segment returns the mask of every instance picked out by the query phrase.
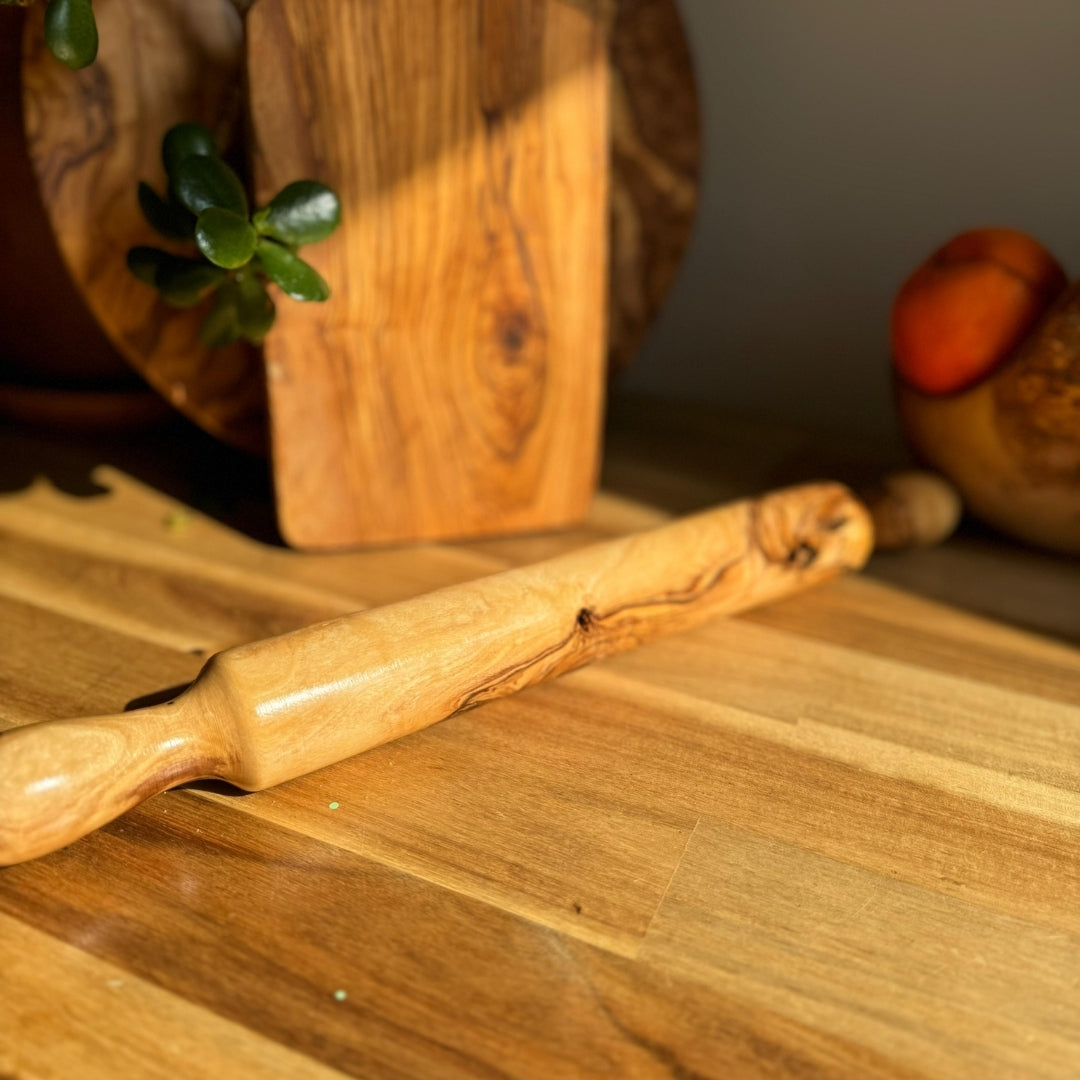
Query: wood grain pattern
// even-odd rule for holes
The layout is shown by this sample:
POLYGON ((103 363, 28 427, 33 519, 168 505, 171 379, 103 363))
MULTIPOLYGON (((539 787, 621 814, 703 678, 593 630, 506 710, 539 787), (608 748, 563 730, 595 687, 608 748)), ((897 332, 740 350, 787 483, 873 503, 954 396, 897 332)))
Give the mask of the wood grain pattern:
POLYGON ((27 147, 55 239, 70 274, 91 312, 116 349, 165 399, 216 436, 249 450, 262 451, 265 445, 265 389, 258 352, 242 344, 210 351, 197 342, 203 310, 178 311, 165 305, 154 291, 127 271, 126 250, 140 244, 170 247, 143 220, 136 198, 136 182, 144 179, 163 194, 166 182, 160 156, 161 138, 170 126, 184 119, 205 122, 225 148, 235 141, 241 116, 241 23, 230 0, 97 0, 94 8, 101 44, 97 61, 79 73, 56 63, 43 41, 41 4, 29 16, 24 38, 23 101, 27 147))
MULTIPOLYGON (((1080 663, 1076 565, 963 531, 938 551, 874 557, 868 571, 573 673, 273 789, 241 797, 226 789, 173 790, 57 854, 0 871, 0 1072, 19 1078, 78 1075, 156 1077, 167 1067, 194 1075, 404 1077, 688 1077, 817 1080, 1072 1080, 1080 1069, 1080 783, 1077 752, 1080 663), (1004 588, 1013 623, 986 618, 1004 588)), ((704 438, 693 413, 616 407, 607 485, 584 526, 565 535, 311 556, 254 541, 191 507, 184 531, 163 526, 177 501, 115 467, 95 469, 97 496, 70 494, 39 444, 0 430, 0 460, 31 462, 43 478, 0 495, 0 729, 79 712, 107 713, 194 677, 203 661, 191 648, 219 648, 261 628, 365 603, 387 602, 664 519, 664 506, 728 496, 781 479, 782 465, 817 446, 804 433, 750 429, 712 416, 704 438)))
POLYGON ((0 986, 5 992, 5 1008, 0 1016, 0 1076, 77 1076, 91 1080, 113 1080, 117 1076, 168 1078, 176 1075, 205 1076, 213 1069, 235 1069, 234 1075, 292 1080, 301 1075, 317 1080, 339 1076, 335 1070, 321 1068, 309 1058, 171 994, 124 969, 96 959, 85 952, 7 916, 0 916, 0 986), (52 1021, 58 997, 64 997, 64 1029, 59 1033, 52 1021), (119 1042, 100 1021, 107 1014, 126 1033, 119 1042), (48 1072, 42 1072, 42 1062, 48 1060, 48 1072))
POLYGON ((655 922, 643 956, 664 956, 678 972, 701 975, 715 987, 738 985, 743 995, 772 1007, 797 1004, 802 1016, 824 1031, 845 1031, 853 1011, 864 1012, 864 1031, 874 1033, 896 1062, 934 1075, 1004 1077, 1032 1074, 1033 1057, 1039 1055, 1039 1076, 1074 1076, 1080 1030, 1074 1009, 1080 938, 1032 926, 1028 920, 1000 914, 833 860, 718 822, 700 823, 655 922), (759 932, 757 912, 768 897, 768 933, 759 932))
POLYGON ((691 234, 697 207, 702 156, 701 118, 692 56, 676 3, 671 0, 620 0, 612 31, 611 172, 611 221, 608 349, 609 367, 616 372, 628 366, 656 317, 675 279, 691 234))
POLYGON ((390 5, 317 0, 301 5, 263 0, 247 15, 249 76, 257 196, 265 198, 298 175, 318 176, 339 191, 345 212, 339 232, 309 252, 336 292, 330 305, 282 305, 277 327, 265 346, 279 522, 289 543, 309 548, 519 531, 563 525, 584 517, 596 477, 603 376, 608 174, 606 33, 597 4, 569 5, 559 0, 448 0, 390 5))

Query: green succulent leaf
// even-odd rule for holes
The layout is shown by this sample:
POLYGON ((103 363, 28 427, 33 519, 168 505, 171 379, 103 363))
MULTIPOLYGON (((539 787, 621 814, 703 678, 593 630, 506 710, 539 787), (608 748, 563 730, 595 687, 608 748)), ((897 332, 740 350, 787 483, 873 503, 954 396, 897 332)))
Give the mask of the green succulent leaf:
POLYGON ((240 320, 239 299, 239 291, 234 283, 229 282, 221 286, 216 295, 214 304, 201 325, 199 333, 199 340, 205 347, 217 347, 227 345, 239 340, 243 332, 240 320))
POLYGON ((87 66, 95 60, 98 49, 98 33, 90 0, 49 0, 45 15, 44 34, 47 45, 54 56, 70 68, 77 70, 87 66))
POLYGON ((250 222, 232 211, 218 207, 207 207, 198 217, 195 232, 196 242, 201 252, 215 265, 228 269, 238 268, 249 262, 254 253, 258 237, 250 222))
POLYGON ((164 261, 172 257, 159 249, 146 246, 139 246, 129 250, 126 257, 127 266, 134 276, 145 283, 156 287, 158 270, 164 261))
POLYGON ((155 284, 167 304, 181 309, 197 305, 211 289, 220 284, 226 276, 226 271, 202 261, 170 256, 169 262, 161 264, 157 272, 155 284))
POLYGON ((239 319, 243 336, 253 344, 260 345, 275 321, 276 311, 274 303, 259 277, 251 273, 246 273, 237 277, 239 319))
POLYGON ((234 170, 221 158, 210 132, 199 123, 183 123, 170 129, 162 143, 162 155, 169 178, 169 190, 163 199, 149 184, 139 183, 138 200, 148 222, 167 238, 194 240, 203 258, 187 258, 153 247, 135 247, 128 252, 128 265, 133 275, 157 288, 165 302, 184 309, 198 304, 214 292, 214 299, 199 331, 204 346, 223 346, 241 339, 260 345, 275 322, 276 308, 267 286, 271 281, 292 298, 302 301, 326 301, 331 289, 316 269, 297 255, 298 246, 326 239, 340 223, 341 211, 337 195, 327 186, 312 180, 290 183, 249 221, 249 206, 242 182, 234 170))
POLYGON ((127 254, 127 264, 131 272, 142 281, 157 288, 166 302, 175 307, 191 307, 201 301, 209 290, 222 282, 226 276, 225 271, 202 260, 186 258, 152 247, 134 247, 127 254))
POLYGON ((190 156, 219 157, 219 153, 213 136, 204 125, 194 122, 184 122, 173 126, 166 134, 162 143, 162 160, 168 176, 172 179, 181 161, 190 156))
POLYGON ((189 240, 193 238, 196 219, 186 208, 171 200, 162 199, 152 187, 144 182, 138 184, 138 200, 144 216, 150 225, 166 238, 177 240, 189 240))
POLYGON ((172 188, 179 201, 196 215, 211 207, 229 210, 243 218, 248 219, 248 204, 242 183, 234 171, 221 158, 192 154, 179 162, 172 177, 172 188))
POLYGON ((315 269, 286 247, 269 238, 259 238, 256 250, 263 268, 269 278, 295 300, 323 302, 330 296, 329 286, 315 269))
POLYGON ((326 185, 308 179, 288 184, 269 203, 254 214, 253 223, 260 233, 290 245, 300 245, 318 242, 328 237, 340 223, 340 203, 334 191, 326 185))

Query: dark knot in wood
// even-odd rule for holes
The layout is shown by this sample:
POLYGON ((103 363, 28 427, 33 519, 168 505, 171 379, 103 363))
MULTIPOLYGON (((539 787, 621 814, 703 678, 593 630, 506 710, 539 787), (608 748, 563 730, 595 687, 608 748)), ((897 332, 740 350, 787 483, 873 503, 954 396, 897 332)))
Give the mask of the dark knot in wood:
POLYGON ((791 565, 802 569, 810 566, 816 559, 818 555, 818 549, 807 541, 801 541, 789 551, 786 561, 791 565))
POLYGON ((503 313, 498 317, 497 331, 501 345, 504 351, 504 361, 508 363, 516 363, 523 359, 521 355, 529 339, 531 326, 528 314, 518 309, 514 309, 503 313))

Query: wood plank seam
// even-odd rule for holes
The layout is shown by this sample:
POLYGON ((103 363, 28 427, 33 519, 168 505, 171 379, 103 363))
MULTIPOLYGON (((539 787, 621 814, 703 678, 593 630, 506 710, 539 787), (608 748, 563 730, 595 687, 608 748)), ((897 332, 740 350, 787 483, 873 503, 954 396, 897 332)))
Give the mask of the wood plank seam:
POLYGON ((683 849, 673 867, 663 890, 650 917, 642 937, 636 956, 640 955, 640 948, 648 938, 651 929, 670 891, 689 848, 702 822, 702 818, 699 814, 692 827, 688 832, 683 849))
POLYGON ((574 680, 601 694, 611 692, 666 714, 714 724, 892 778, 907 780, 952 794, 957 794, 1014 812, 1025 813, 1054 823, 1080 826, 1080 794, 1068 788, 966 762, 808 718, 792 722, 666 688, 658 688, 606 665, 600 665, 572 676, 574 680))
MULTIPOLYGON (((6 527, 26 538, 54 544, 58 541, 85 556, 89 554, 113 562, 122 545, 124 565, 158 571, 165 569, 199 576, 203 581, 236 587, 248 582, 256 585, 261 595, 278 596, 287 601, 327 606, 342 604, 343 593, 293 580, 281 574, 222 563, 215 558, 203 555, 195 548, 183 547, 162 527, 161 543, 129 535, 119 536, 113 531, 82 521, 76 524, 69 519, 22 504, 16 514, 5 515, 0 507, 0 519, 6 527)), ((350 596, 348 601, 358 608, 365 606, 363 598, 350 596)), ((192 517, 199 518, 198 512, 192 511, 192 517)))

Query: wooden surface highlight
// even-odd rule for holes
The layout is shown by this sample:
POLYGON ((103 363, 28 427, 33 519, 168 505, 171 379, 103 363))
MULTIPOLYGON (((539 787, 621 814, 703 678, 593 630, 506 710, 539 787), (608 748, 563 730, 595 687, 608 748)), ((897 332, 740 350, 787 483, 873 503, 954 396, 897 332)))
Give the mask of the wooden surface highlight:
MULTIPOLYGON (((1023 550, 967 528, 939 550, 874 557, 867 572, 643 647, 260 794, 201 788, 165 793, 63 851, 0 873, 0 1072, 24 1079, 55 1075, 153 1077, 189 1073, 403 1078, 698 1077, 798 1080, 1074 1080, 1080 1068, 1080 612, 1077 562, 1023 550)), ((767 487, 821 451, 820 439, 681 414, 617 408, 605 489, 583 526, 560 534, 330 555, 303 555, 224 527, 212 469, 153 485, 70 446, 54 450, 0 431, 0 728, 42 717, 111 712, 192 679, 210 652, 369 604, 388 603, 662 521, 666 509, 767 487), (95 479, 97 495, 73 493, 83 472, 95 479), (16 484, 17 462, 39 479, 16 484)))
POLYGON ((596 479, 604 373, 609 158, 606 31, 597 5, 534 0, 508 5, 484 0, 343 4, 338 0, 261 0, 247 16, 250 93, 257 196, 263 199, 297 176, 317 176, 341 194, 342 227, 309 255, 335 291, 330 304, 281 304, 277 327, 265 346, 274 464, 281 532, 303 549, 510 532, 564 525, 584 517, 596 479))

